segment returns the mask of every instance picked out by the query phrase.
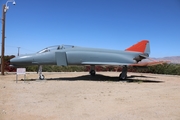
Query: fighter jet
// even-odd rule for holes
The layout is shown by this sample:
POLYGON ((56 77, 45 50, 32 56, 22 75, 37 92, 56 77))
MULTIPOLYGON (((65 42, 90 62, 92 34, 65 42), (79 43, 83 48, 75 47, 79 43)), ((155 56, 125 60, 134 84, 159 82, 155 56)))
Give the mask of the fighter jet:
POLYGON ((96 74, 95 67, 97 65, 110 65, 121 66, 123 67, 122 71, 119 76, 119 79, 126 79, 127 77, 127 67, 128 65, 135 66, 142 65, 138 63, 144 59, 148 58, 150 53, 150 44, 148 40, 143 40, 139 42, 124 50, 112 50, 108 49, 92 48, 83 47, 70 45, 60 45, 48 47, 39 51, 39 52, 33 54, 29 54, 20 56, 18 56, 10 60, 10 62, 11 66, 18 67, 23 66, 34 65, 38 65, 39 67, 38 66, 39 79, 43 80, 45 77, 42 73, 42 65, 56 65, 60 66, 75 65, 90 65, 91 67, 90 72, 89 70, 90 75, 94 76, 96 74))

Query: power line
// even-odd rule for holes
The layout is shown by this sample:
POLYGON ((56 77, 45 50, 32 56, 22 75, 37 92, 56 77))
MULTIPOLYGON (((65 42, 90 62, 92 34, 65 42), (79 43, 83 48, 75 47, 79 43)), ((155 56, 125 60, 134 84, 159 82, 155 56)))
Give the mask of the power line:
MULTIPOLYGON (((35 52, 35 51, 28 49, 27 49, 23 47, 19 47, 22 49, 27 50, 25 51, 35 52)), ((14 46, 6 45, 6 47, 14 48, 18 48, 18 46, 14 46)))

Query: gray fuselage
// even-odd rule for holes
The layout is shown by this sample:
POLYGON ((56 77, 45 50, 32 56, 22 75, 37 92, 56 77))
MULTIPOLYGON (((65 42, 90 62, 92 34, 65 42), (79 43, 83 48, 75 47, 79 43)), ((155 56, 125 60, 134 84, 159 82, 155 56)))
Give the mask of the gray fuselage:
POLYGON ((61 66, 74 65, 127 65, 136 63, 136 60, 133 59, 137 58, 144 53, 138 52, 134 52, 117 50, 101 49, 93 48, 89 48, 73 46, 68 47, 60 46, 62 47, 58 46, 51 49, 47 48, 37 53, 24 55, 16 57, 10 60, 11 65, 16 66, 35 65, 57 65, 61 66))

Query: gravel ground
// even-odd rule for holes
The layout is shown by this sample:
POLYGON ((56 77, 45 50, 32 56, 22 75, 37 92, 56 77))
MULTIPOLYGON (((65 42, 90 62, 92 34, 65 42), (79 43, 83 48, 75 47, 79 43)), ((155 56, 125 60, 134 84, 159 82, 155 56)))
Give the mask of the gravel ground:
POLYGON ((8 73, 4 76, 0 76, 0 120, 121 120, 119 119, 126 120, 180 120, 180 76, 164 75, 149 74, 141 73, 128 73, 128 79, 125 81, 118 81, 119 72, 97 72, 97 76, 93 77, 89 76, 88 72, 62 72, 58 73, 50 72, 44 73, 46 80, 37 80, 38 76, 36 73, 27 73, 25 81, 23 80, 24 76, 19 74, 17 84, 16 81, 16 75, 13 73, 8 73))

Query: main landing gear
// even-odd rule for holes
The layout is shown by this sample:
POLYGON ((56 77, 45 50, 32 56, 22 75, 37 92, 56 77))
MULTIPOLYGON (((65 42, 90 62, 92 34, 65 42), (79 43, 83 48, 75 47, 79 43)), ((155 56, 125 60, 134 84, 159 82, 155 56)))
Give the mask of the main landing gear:
POLYGON ((39 65, 38 71, 39 75, 39 79, 42 80, 46 79, 45 78, 45 77, 42 73, 42 65, 39 65))
POLYGON ((127 65, 125 65, 124 67, 123 65, 122 71, 119 76, 119 80, 123 80, 127 79, 127 65))
POLYGON ((89 72, 91 76, 95 76, 96 75, 95 66, 96 65, 91 65, 91 68, 89 72))
MULTIPOLYGON (((122 69, 122 71, 119 76, 119 80, 126 80, 127 78, 127 65, 124 65, 122 69)), ((89 72, 91 76, 95 76, 96 75, 95 66, 96 65, 91 65, 91 68, 89 72)))

